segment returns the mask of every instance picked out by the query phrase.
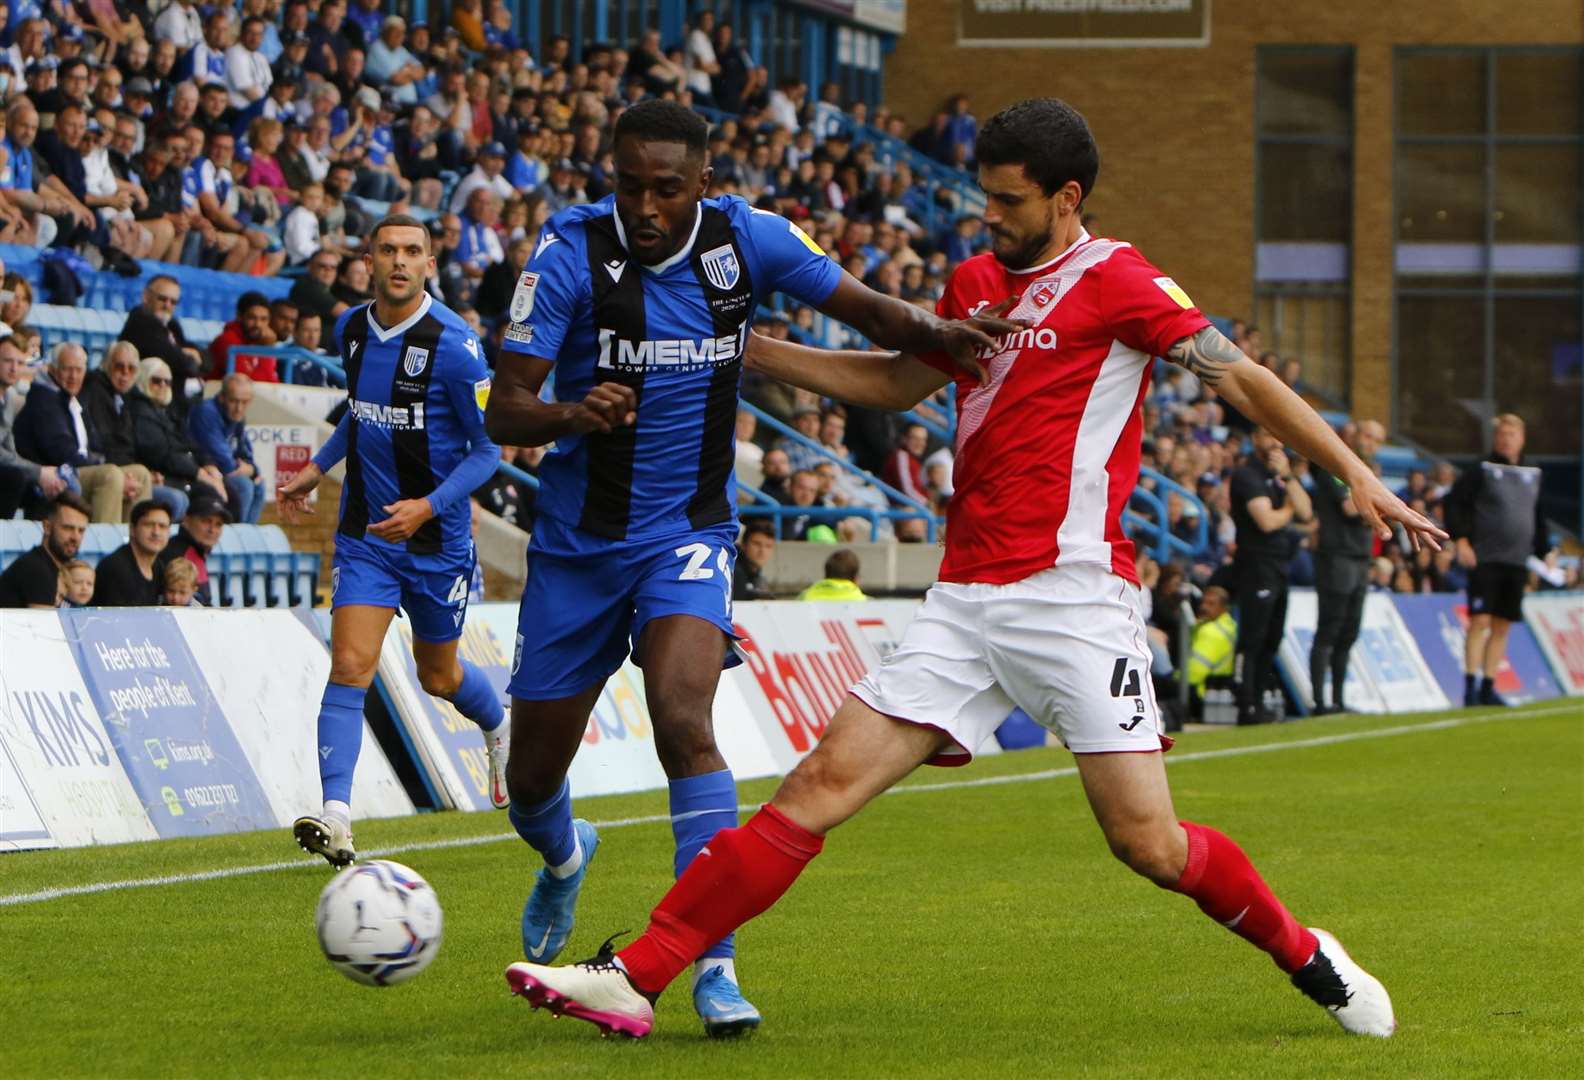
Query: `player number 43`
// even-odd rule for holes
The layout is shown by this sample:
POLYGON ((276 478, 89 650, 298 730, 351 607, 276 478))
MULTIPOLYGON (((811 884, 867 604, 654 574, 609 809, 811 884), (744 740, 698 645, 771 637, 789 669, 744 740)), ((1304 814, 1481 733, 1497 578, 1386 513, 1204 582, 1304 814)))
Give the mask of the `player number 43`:
POLYGON ((723 548, 713 549, 708 545, 696 542, 675 549, 676 556, 687 559, 687 563, 679 574, 679 579, 684 581, 709 579, 715 577, 715 570, 706 565, 712 553, 716 555, 716 565, 723 576, 729 576, 727 551, 723 548))

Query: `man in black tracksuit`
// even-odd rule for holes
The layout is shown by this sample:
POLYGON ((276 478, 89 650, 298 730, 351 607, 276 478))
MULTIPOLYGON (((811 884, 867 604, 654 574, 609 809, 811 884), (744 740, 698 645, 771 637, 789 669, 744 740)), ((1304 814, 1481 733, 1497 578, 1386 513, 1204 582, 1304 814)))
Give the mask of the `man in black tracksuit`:
MULTIPOLYGON (((1374 539, 1371 529, 1360 517, 1345 486, 1319 466, 1310 468, 1314 484, 1312 499, 1318 530, 1315 564, 1318 611, 1316 631, 1310 654, 1310 674, 1315 716, 1346 711, 1343 694, 1350 651, 1359 634, 1368 583, 1374 539), (1332 690, 1327 706, 1326 679, 1329 671, 1332 690)), ((1374 456, 1385 435, 1383 426, 1375 420, 1358 422, 1353 448, 1364 462, 1374 468, 1374 456)))
POLYGON ((1264 692, 1274 671, 1274 663, 1284 629, 1288 592, 1287 567, 1293 552, 1286 531, 1290 523, 1310 521, 1312 509, 1311 499, 1290 469, 1283 444, 1266 430, 1256 428, 1252 434, 1253 451, 1243 466, 1233 472, 1230 489, 1232 513, 1236 529, 1235 573, 1237 582, 1238 624, 1238 724, 1255 724, 1268 719, 1262 708, 1264 692))
POLYGON ((1468 589, 1469 623, 1465 647, 1465 706, 1505 704, 1494 691, 1493 680, 1504 658, 1511 624, 1522 619, 1521 603, 1529 575, 1524 563, 1530 556, 1545 557, 1548 541, 1540 509, 1541 470, 1521 463, 1526 430, 1520 416, 1505 413, 1495 419, 1492 453, 1476 467, 1465 471, 1445 498, 1445 515, 1461 564, 1472 569, 1468 589))

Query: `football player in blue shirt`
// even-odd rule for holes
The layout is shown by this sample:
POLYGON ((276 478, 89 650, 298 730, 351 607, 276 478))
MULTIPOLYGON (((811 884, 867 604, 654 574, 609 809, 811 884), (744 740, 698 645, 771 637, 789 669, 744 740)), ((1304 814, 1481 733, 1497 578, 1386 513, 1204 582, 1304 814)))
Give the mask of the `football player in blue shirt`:
POLYGON ((390 215, 370 233, 368 260, 375 301, 345 311, 334 330, 348 383, 349 407, 332 436, 299 475, 278 490, 279 507, 288 520, 312 511, 306 500, 327 470, 346 458, 332 577, 331 670, 318 721, 318 748, 324 804, 321 815, 297 818, 293 833, 302 847, 341 867, 356 859, 349 822, 351 785, 362 738, 364 702, 390 621, 400 606, 412 623, 413 655, 423 690, 448 701, 484 731, 492 803, 504 807, 507 744, 502 705, 484 672, 457 655, 475 562, 469 495, 494 472, 500 451, 484 432, 483 412, 491 384, 479 342, 463 319, 423 290, 435 268, 426 227, 407 215, 390 215))
MULTIPOLYGON (((572 818, 566 774, 606 680, 630 654, 642 666, 658 756, 668 776, 678 875, 716 832, 738 821, 734 781, 715 744, 710 714, 721 669, 736 664, 730 594, 735 547, 734 426, 743 353, 757 303, 778 291, 835 317, 887 349, 945 350, 976 369, 975 352, 1014 324, 947 322, 911 304, 881 296, 846 274, 791 222, 732 197, 702 198, 710 183, 706 121, 678 103, 648 100, 622 114, 615 133, 616 194, 597 203, 566 209, 548 222, 516 287, 486 425, 493 438, 510 445, 556 444, 543 461, 511 682, 514 737, 508 774, 511 822, 546 863, 524 908, 522 928, 527 958, 545 964, 562 950, 572 927, 576 897, 599 840, 592 824, 572 818), (553 368, 555 402, 542 402, 539 391, 553 368)), ((736 1034, 756 1027, 761 1017, 738 989, 730 937, 707 950, 695 966, 693 998, 709 1035, 736 1034)))

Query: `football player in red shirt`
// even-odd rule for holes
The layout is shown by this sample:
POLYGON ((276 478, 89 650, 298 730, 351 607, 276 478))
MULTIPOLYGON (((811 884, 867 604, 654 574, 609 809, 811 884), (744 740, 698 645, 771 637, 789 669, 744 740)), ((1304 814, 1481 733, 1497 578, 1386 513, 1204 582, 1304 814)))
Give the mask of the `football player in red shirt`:
POLYGON ((1326 931, 1306 928, 1280 903, 1237 844, 1212 828, 1176 818, 1161 754, 1171 743, 1160 733, 1132 548, 1119 519, 1138 478, 1142 400, 1156 354, 1186 367, 1236 408, 1348 485, 1362 517, 1384 538, 1397 521, 1418 541, 1436 547, 1446 534, 1391 494, 1320 418, 1276 376, 1249 360, 1207 321, 1179 287, 1126 243, 1089 237, 1079 216, 1098 174, 1098 152, 1084 118, 1059 99, 1034 99, 1011 106, 983 126, 975 152, 995 249, 958 266, 939 306, 945 318, 1000 314, 1024 327, 982 357, 983 376, 961 372, 948 357, 823 351, 765 340, 754 347, 749 361, 772 377, 867 408, 907 409, 955 379, 959 405, 956 466, 941 573, 898 647, 855 687, 820 743, 752 820, 716 834, 654 911, 647 931, 628 947, 567 968, 513 963, 507 981, 533 1004, 639 1037, 651 1029, 653 999, 710 944, 775 903, 822 847, 825 834, 923 763, 964 763, 1016 705, 1056 734, 1073 753, 1087 797, 1113 853, 1140 876, 1193 899, 1206 914, 1262 950, 1349 1032, 1386 1037, 1396 1028, 1389 995, 1326 931))

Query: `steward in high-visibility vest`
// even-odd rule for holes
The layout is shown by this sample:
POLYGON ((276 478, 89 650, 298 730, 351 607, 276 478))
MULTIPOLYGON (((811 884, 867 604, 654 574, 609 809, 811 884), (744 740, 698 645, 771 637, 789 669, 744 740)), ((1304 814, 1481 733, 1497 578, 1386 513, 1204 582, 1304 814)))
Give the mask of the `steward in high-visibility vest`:
POLYGON ((1230 597, 1224 588, 1213 586, 1205 591, 1191 640, 1191 652, 1187 666, 1187 677, 1190 685, 1197 694, 1202 695, 1206 681, 1211 676, 1231 676, 1234 670, 1237 633, 1237 625, 1227 609, 1230 597))
POLYGON ((843 548, 831 554, 826 560, 824 566, 825 578, 811 585, 798 596, 801 601, 862 601, 868 599, 858 586, 860 563, 856 554, 849 549, 843 548))

